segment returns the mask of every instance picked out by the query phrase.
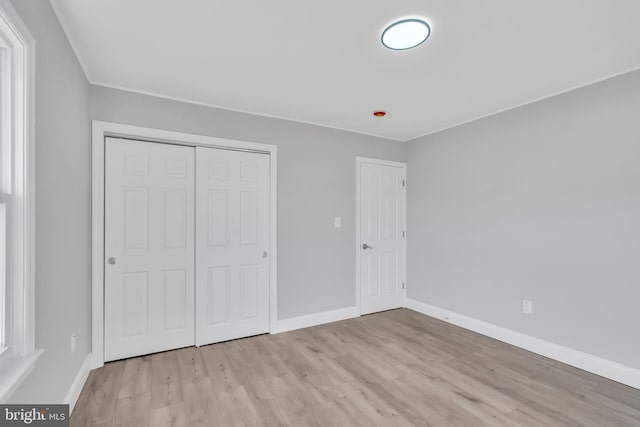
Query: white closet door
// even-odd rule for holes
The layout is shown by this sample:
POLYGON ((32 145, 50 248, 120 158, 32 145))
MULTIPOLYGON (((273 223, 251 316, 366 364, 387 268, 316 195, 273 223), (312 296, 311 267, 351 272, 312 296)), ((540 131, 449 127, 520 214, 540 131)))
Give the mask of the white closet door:
POLYGON ((202 345, 269 332, 269 155, 263 154, 197 147, 196 184, 196 223, 198 231, 196 237, 196 345, 202 345))
POLYGON ((360 170, 360 270, 361 302, 361 313, 365 314, 402 307, 404 300, 404 292, 403 285, 404 277, 405 249, 403 232, 404 228, 405 208, 405 168, 380 164, 362 163, 360 170))
POLYGON ((194 321, 194 148, 173 145, 106 138, 105 193, 105 361, 113 360, 193 345, 195 340, 194 321))

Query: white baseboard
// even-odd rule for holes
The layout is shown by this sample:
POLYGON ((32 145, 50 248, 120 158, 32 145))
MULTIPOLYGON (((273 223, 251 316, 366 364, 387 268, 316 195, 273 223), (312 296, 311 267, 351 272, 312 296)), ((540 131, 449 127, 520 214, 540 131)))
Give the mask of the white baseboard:
POLYGON ((298 329, 344 320, 360 316, 359 308, 355 306, 346 308, 333 310, 317 313, 296 317, 278 320, 276 324, 272 328, 271 333, 275 334, 298 329))
POLYGON ((640 389, 640 370, 630 367, 599 357, 533 337, 505 328, 460 314, 411 299, 407 299, 406 307, 413 310, 498 340, 595 374, 635 388, 640 389))
POLYGON ((91 353, 86 356, 86 357, 83 363, 77 373, 63 401, 64 404, 69 404, 69 414, 71 414, 79 397, 83 387, 88 377, 91 370, 91 353))

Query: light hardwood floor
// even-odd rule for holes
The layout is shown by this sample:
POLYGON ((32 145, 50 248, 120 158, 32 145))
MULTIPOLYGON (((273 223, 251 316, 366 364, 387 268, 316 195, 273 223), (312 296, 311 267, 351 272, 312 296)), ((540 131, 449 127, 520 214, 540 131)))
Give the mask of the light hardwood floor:
POLYGON ((406 309, 400 309, 277 335, 265 335, 196 348, 188 348, 110 363, 91 373, 71 418, 71 426, 255 426, 389 426, 402 425, 475 427, 480 426, 640 426, 640 391, 579 370, 406 309))

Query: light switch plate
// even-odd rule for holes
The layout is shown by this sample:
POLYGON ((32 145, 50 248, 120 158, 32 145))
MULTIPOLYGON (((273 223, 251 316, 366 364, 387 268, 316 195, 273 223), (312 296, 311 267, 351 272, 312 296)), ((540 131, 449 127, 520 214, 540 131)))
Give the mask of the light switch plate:
POLYGON ((341 218, 339 217, 335 217, 334 220, 334 227, 337 228, 341 228, 341 218))

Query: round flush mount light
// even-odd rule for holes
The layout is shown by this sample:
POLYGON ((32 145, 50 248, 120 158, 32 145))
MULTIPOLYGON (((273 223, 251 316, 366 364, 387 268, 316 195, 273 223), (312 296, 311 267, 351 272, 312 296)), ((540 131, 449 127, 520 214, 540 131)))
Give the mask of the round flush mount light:
POLYGON ((382 44, 386 47, 393 50, 404 50, 413 48, 421 44, 429 38, 431 29, 428 23, 420 19, 412 18, 398 21, 390 25, 382 32, 381 39, 382 44))
POLYGON ((384 117, 386 115, 386 111, 382 110, 377 110, 373 112, 373 116, 378 117, 384 117))

